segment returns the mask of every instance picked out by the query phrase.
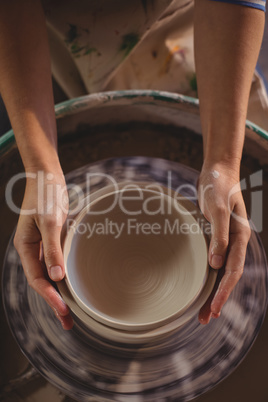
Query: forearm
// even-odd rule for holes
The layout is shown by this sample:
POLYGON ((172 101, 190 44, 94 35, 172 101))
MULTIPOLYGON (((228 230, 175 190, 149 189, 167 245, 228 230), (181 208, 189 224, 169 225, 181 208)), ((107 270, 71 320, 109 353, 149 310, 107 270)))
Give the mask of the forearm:
POLYGON ((259 10, 243 6, 205 0, 195 0, 195 16, 194 27, 195 55, 198 90, 204 146, 204 162, 210 164, 222 162, 235 169, 239 169, 244 139, 245 125, 249 95, 253 73, 257 60, 262 39, 264 24, 264 12, 259 10))
POLYGON ((45 20, 40 2, 36 0, 9 0, 0 3, 0 91, 7 109, 15 135, 19 150, 26 170, 34 168, 59 169, 59 164, 57 154, 56 126, 50 67, 50 61, 45 20))

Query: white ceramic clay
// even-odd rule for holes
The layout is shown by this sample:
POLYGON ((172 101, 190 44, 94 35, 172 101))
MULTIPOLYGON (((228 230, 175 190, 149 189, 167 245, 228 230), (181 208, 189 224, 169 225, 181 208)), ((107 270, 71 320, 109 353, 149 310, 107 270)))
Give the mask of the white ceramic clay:
POLYGON ((96 195, 80 213, 66 235, 64 246, 64 255, 66 267, 66 284, 74 299, 81 309, 92 318, 108 326, 122 330, 135 331, 148 330, 162 326, 182 315, 185 311, 197 298, 208 276, 207 252, 207 241, 201 231, 197 232, 197 221, 184 205, 190 202, 185 200, 176 203, 172 194, 168 194, 167 190, 151 188, 141 182, 137 187, 122 185, 116 190, 108 188, 96 195))

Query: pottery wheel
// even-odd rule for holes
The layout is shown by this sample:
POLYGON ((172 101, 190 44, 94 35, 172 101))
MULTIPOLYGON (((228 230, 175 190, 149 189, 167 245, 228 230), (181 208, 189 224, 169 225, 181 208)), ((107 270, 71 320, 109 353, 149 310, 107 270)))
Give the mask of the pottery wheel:
MULTIPOLYGON (((3 296, 4 306, 11 330, 23 352, 35 368, 50 382, 72 397, 80 401, 183 401, 190 400, 207 391, 228 376, 242 360, 252 345, 261 327, 266 310, 267 298, 267 266, 264 250, 257 234, 253 232, 248 246, 244 274, 223 309, 220 319, 212 320, 208 326, 201 326, 196 317, 164 338, 139 345, 109 341, 89 330, 75 317, 75 327, 70 331, 64 331, 53 313, 41 297, 28 286, 20 261, 11 239, 6 254, 3 273, 3 296)), ((172 172, 172 188, 176 189, 182 184, 195 184, 199 173, 178 163, 154 158, 135 157, 106 160, 77 169, 66 176, 67 183, 76 183, 86 188, 86 174, 91 173, 103 173, 111 175, 118 181, 151 181, 167 186, 167 171, 172 172)), ((105 177, 96 177, 91 185, 90 191, 95 191, 107 185, 105 177)), ((185 197, 189 196, 189 189, 185 186, 181 192, 185 197)), ((75 195, 70 193, 71 204, 75 199, 75 195)))

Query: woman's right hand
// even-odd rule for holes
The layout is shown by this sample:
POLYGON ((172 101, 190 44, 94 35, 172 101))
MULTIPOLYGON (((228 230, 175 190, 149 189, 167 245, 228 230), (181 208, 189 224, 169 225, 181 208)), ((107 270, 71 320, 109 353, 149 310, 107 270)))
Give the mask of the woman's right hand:
POLYGON ((68 307, 50 281, 56 282, 63 279, 65 275, 65 271, 60 239, 62 227, 67 217, 69 200, 64 177, 61 171, 57 172, 32 171, 28 172, 25 193, 17 228, 14 240, 14 244, 19 254, 28 283, 50 306, 61 323, 63 328, 67 330, 72 328, 73 321, 68 307))
POLYGON ((57 151, 57 131, 51 75, 51 63, 45 15, 40 0, 14 1, 0 1, 0 46, 1 50, 0 67, 0 92, 7 109, 23 164, 27 173, 36 173, 40 166, 44 173, 44 183, 39 185, 39 191, 45 190, 43 196, 38 190, 37 180, 30 177, 27 180, 25 194, 14 242, 20 256, 25 273, 29 283, 47 302, 53 310, 65 329, 70 329, 73 324, 69 310, 49 280, 58 281, 64 277, 64 267, 60 241, 61 228, 67 214, 68 204, 65 182, 59 162, 57 151), (61 189, 66 200, 55 194, 46 199, 52 189, 61 189), (24 214, 23 210, 34 210, 29 214, 24 214), (40 254, 44 250, 44 261, 40 254))

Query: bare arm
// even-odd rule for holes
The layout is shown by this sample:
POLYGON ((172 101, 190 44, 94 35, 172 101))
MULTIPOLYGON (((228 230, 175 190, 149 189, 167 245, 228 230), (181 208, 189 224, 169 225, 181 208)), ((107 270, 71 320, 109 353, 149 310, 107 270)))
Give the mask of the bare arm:
POLYGON ((26 170, 35 167, 54 167, 60 170, 56 147, 56 128, 50 66, 50 60, 46 29, 45 20, 40 2, 36 0, 11 0, 0 2, 0 50, 1 54, 0 71, 0 91, 6 105, 23 162, 26 170))
POLYGON ((210 163, 220 161, 225 162, 235 168, 239 167, 242 151, 249 94, 253 75, 257 60, 262 40, 265 19, 264 12, 253 8, 207 0, 196 0, 195 7, 195 55, 198 84, 198 93, 200 101, 201 114, 204 143, 205 160, 210 163))
MULTIPOLYGON (((0 91, 6 106, 26 172, 33 174, 41 170, 44 174, 45 180, 43 191, 46 189, 46 176, 50 173, 49 185, 61 186, 66 198, 65 182, 57 155, 56 123, 55 118, 50 66, 50 60, 45 20, 40 1, 34 0, 11 0, 0 2, 0 91)), ((51 200, 45 199, 47 191, 44 191, 44 198, 40 199, 40 188, 36 179, 27 178, 24 198, 22 206, 23 210, 37 210, 32 215, 20 215, 14 242, 20 256, 25 273, 29 283, 50 305, 61 322, 64 328, 69 329, 72 325, 72 320, 67 307, 47 278, 46 268, 51 279, 56 281, 62 279, 64 275, 64 265, 60 242, 61 227, 66 217, 62 207, 64 202, 54 193, 51 200), (40 260, 40 246, 42 242, 46 269, 44 269, 44 262, 40 260), (39 211, 40 202, 43 203, 44 213, 39 211), (46 208, 50 202, 50 211, 46 208)))
POLYGON ((195 53, 198 90, 204 146, 204 162, 198 185, 209 188, 204 197, 200 196, 199 202, 203 212, 212 225, 213 233, 211 242, 209 259, 211 265, 215 268, 219 268, 226 264, 225 272, 215 296, 209 308, 205 308, 200 314, 201 322, 207 323, 212 316, 217 319, 223 305, 241 276, 243 269, 247 244, 250 235, 250 231, 247 225, 239 223, 230 213, 234 212, 246 221, 246 211, 241 191, 236 192, 233 196, 229 198, 230 191, 239 183, 240 167, 244 138, 246 117, 250 87, 261 44, 264 26, 264 12, 253 8, 208 0, 195 0, 195 53))

